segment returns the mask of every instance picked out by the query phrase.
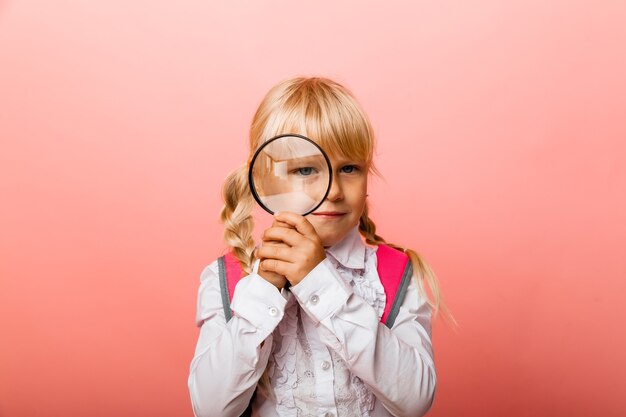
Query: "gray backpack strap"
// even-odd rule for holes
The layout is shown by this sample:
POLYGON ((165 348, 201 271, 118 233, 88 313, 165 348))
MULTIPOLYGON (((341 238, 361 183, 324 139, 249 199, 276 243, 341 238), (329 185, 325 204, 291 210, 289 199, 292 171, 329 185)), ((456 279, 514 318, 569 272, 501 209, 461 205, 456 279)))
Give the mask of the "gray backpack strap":
MULTIPOLYGON (((218 257, 218 264, 219 276, 221 295, 226 321, 227 323, 232 317, 232 311, 230 307, 230 300, 228 288, 227 276, 225 264, 225 256, 218 257)), ((256 389, 252 397, 251 401, 246 409, 240 417, 251 417, 252 413, 252 402, 256 394, 256 389)))
POLYGON ((400 285, 397 291, 390 311, 385 324, 390 330, 394 323, 398 313, 401 305, 405 297, 408 286, 412 277, 413 271, 412 264, 410 260, 406 266, 402 277, 400 285))
POLYGON ((225 256, 218 257, 218 265, 221 295, 225 317, 227 323, 232 317, 232 311, 230 305, 230 299, 229 295, 227 279, 225 263, 225 256))

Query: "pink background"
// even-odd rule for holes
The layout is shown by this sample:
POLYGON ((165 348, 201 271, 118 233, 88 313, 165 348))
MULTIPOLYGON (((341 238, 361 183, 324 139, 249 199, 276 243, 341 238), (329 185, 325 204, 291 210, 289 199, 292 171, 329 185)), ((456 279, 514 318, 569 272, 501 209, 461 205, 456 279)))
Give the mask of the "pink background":
MULTIPOLYGON (((192 416, 186 380, 197 337, 194 319, 200 270, 224 251, 219 217, 221 184, 230 170, 245 162, 248 124, 263 94, 278 81, 296 75, 330 76, 351 88, 371 118, 379 140, 376 160, 386 179, 370 183, 373 217, 383 238, 421 251, 438 275, 446 298, 460 325, 458 333, 437 320, 433 329, 439 387, 430 416, 615 416, 626 414, 625 260, 626 212, 626 3, 622 1, 404 1, 400 2, 328 1, 0 1, 0 416, 192 416)), ((258 212, 261 225, 268 217, 258 212)))

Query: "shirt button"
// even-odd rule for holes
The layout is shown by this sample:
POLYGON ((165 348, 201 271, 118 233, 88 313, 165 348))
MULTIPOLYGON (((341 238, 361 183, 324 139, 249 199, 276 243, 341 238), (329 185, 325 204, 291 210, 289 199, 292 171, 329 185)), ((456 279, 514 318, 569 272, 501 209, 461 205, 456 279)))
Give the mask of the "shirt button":
MULTIPOLYGON (((321 368, 324 370, 328 370, 330 367, 330 363, 327 361, 323 361, 321 365, 321 368)), ((328 413, 327 414, 328 416, 328 413)))
POLYGON ((310 302, 314 305, 316 305, 319 301, 319 296, 315 294, 310 297, 310 302))
POLYGON ((268 312, 270 316, 274 317, 278 315, 278 309, 275 307, 269 307, 268 312))

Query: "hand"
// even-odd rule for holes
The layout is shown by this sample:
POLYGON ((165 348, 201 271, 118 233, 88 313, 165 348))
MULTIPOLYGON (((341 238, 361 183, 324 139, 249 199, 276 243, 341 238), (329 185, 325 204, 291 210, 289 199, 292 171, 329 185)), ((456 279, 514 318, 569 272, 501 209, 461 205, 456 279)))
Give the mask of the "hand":
MULTIPOLYGON (((259 265, 259 268, 257 274, 270 283, 275 286, 280 291, 288 282, 286 277, 275 272, 267 270, 263 270, 259 265)), ((288 247, 288 246, 282 243, 278 243, 264 242, 259 250, 263 247, 272 247, 274 246, 283 247, 281 246, 288 247)), ((261 258, 261 265, 264 259, 265 258, 261 258)), ((258 257, 258 250, 257 255, 258 257)))
POLYGON ((285 276, 292 286, 297 284, 316 266, 327 257, 320 239, 311 223, 303 216, 290 212, 281 212, 274 215, 276 221, 280 222, 265 230, 262 237, 263 241, 282 241, 286 246, 262 246, 258 252, 258 256, 263 259, 259 266, 259 270, 268 271, 285 276), (290 227, 285 227, 286 223, 290 227))
MULTIPOLYGON (((288 282, 286 277, 275 272, 267 270, 263 270, 259 267, 257 274, 276 287, 280 291, 288 282)), ((261 247, 278 247, 289 248, 288 245, 280 241, 270 241, 268 240, 261 243, 261 247)), ((292 226, 286 223, 276 220, 275 219, 271 227, 284 227, 291 228, 292 226)), ((265 258, 259 256, 259 249, 255 249, 255 256, 260 258, 261 263, 265 258)))

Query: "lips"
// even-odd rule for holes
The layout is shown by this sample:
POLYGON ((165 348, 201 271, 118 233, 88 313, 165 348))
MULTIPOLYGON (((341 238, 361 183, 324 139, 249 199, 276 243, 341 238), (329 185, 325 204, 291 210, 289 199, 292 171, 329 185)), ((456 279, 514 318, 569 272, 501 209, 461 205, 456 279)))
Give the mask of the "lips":
POLYGON ((316 213, 311 213, 318 216, 331 217, 337 217, 345 214, 347 213, 335 212, 314 212, 316 213))

